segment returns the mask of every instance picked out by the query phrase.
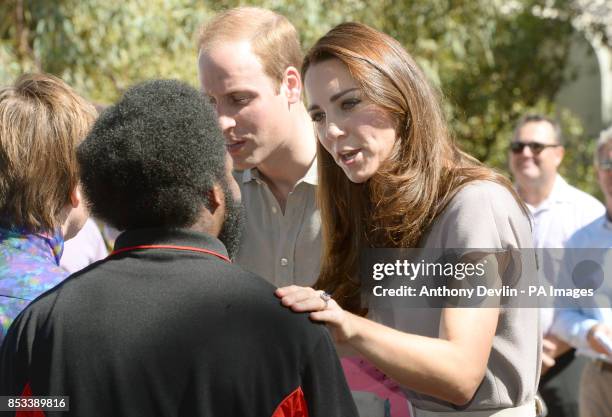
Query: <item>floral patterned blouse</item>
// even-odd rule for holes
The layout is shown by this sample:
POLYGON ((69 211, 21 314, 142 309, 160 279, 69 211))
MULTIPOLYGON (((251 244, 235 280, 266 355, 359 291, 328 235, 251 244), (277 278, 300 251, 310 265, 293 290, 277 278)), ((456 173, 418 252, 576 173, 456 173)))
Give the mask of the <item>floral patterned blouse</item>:
POLYGON ((52 234, 30 234, 19 231, 0 228, 0 342, 3 340, 12 322, 27 305, 41 294, 55 286, 69 275, 59 265, 64 243, 60 230, 52 234))

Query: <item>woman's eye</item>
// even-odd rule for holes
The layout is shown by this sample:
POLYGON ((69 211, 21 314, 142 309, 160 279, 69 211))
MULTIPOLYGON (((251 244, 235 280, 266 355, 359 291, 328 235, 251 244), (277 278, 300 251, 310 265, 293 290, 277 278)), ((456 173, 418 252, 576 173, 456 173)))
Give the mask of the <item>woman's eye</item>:
POLYGON ((325 114, 322 112, 315 112, 317 113, 312 113, 311 116, 312 121, 316 123, 321 121, 325 118, 325 114))
POLYGON ((353 99, 349 99, 345 100, 341 103, 341 106, 343 110, 349 110, 356 106, 356 105, 360 103, 361 100, 354 98, 353 99))

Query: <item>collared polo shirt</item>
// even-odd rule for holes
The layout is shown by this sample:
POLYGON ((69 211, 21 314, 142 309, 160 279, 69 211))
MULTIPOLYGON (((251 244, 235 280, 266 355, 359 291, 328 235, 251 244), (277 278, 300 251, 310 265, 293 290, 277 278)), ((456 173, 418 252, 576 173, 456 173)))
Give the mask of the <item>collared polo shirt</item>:
POLYGON ((101 417, 305 417, 358 417, 330 336, 324 325, 311 322, 306 314, 298 314, 281 306, 272 286, 259 277, 229 262, 226 249, 216 237, 190 230, 180 229, 139 229, 126 231, 118 237, 113 254, 74 274, 30 304, 14 322, 0 350, 0 396, 20 396, 27 399, 33 396, 60 395, 69 397, 69 411, 47 415, 101 417))
POLYGON ((533 217, 534 225, 534 245, 538 248, 562 248, 571 235, 597 218, 604 214, 605 209, 602 203, 592 196, 568 184, 561 176, 557 175, 553 188, 548 198, 536 207, 527 204, 533 217))
MULTIPOLYGON (((553 188, 548 198, 536 207, 527 204, 533 218, 533 227, 534 247, 540 249, 563 248, 572 234, 602 215, 605 211, 604 205, 592 196, 568 184, 561 176, 557 175, 553 188)), ((557 257, 562 251, 544 251, 540 252, 540 271, 542 275, 542 282, 548 282, 554 285, 557 280, 560 271, 562 259, 557 257)), ((541 308, 541 323, 544 334, 548 333, 554 319, 555 310, 541 308)))
POLYGON ((256 168, 244 171, 240 183, 243 204, 246 208, 246 220, 239 252, 235 261, 244 268, 263 277, 275 286, 299 285, 312 286, 319 275, 321 248, 321 224, 319 211, 316 206, 315 194, 317 182, 317 165, 315 159, 305 175, 288 195, 284 214, 272 192, 256 168))

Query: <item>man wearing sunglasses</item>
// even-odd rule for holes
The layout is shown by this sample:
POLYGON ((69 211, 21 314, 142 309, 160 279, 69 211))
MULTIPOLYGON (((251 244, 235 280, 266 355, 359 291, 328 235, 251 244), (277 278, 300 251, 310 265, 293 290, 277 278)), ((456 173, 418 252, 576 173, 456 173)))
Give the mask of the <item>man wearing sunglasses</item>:
MULTIPOLYGON (((598 200, 570 185, 559 175, 558 170, 564 155, 561 128, 555 120, 540 114, 530 114, 521 118, 516 128, 509 149, 510 169, 514 177, 517 191, 530 210, 533 217, 534 247, 541 249, 563 248, 571 235, 603 214, 605 209, 598 200)), ((540 392, 549 409, 551 415, 560 417, 577 415, 578 410, 577 397, 579 376, 583 365, 583 361, 573 361, 574 351, 549 331, 554 318, 554 309, 541 309, 541 326, 544 333, 543 376, 540 382, 540 392)), ((542 251, 541 270, 545 279, 554 284, 560 268, 559 260, 551 258, 551 251, 542 251)))

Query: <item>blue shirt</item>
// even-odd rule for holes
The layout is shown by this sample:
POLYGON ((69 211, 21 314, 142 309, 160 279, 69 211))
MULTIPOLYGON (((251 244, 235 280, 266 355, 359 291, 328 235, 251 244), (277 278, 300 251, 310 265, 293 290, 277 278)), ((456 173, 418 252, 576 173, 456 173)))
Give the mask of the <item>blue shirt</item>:
MULTIPOLYGON (((581 252, 581 261, 585 253, 590 253, 588 257, 602 267, 605 277, 602 287, 596 290, 596 301, 599 308, 585 308, 579 307, 559 309, 553 325, 553 332, 578 350, 578 353, 587 356, 611 361, 612 359, 599 354, 590 348, 587 338, 588 331, 595 325, 601 323, 612 327, 612 287, 610 274, 612 270, 612 250, 594 250, 581 252)), ((570 249, 574 248, 595 249, 612 249, 612 222, 605 214, 577 232, 567 241, 567 258, 576 252, 570 249)), ((569 265, 576 263, 577 259, 571 259, 569 265)))

